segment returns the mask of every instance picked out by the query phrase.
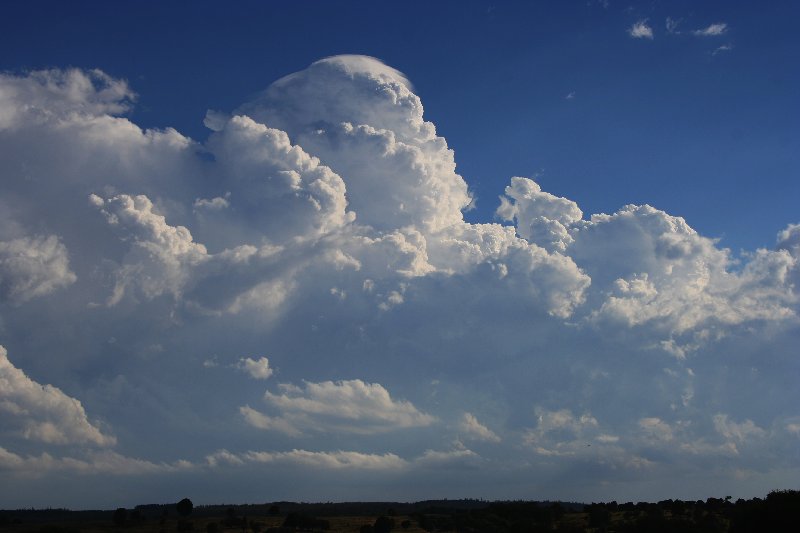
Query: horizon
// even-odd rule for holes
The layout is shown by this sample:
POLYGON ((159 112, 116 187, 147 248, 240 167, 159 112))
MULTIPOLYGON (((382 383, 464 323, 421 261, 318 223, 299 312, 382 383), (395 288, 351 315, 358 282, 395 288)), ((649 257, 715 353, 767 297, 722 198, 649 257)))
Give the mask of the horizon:
POLYGON ((613 0, 525 3, 477 1, 406 5, 298 3, 292 7, 246 1, 234 9, 211 2, 159 4, 36 1, 11 5, 0 31, 0 176, 0 471, 11 481, 0 488, 0 499, 15 505, 71 508, 93 502, 113 509, 127 502, 189 493, 192 501, 358 501, 380 493, 380 501, 458 500, 643 501, 762 497, 773 490, 798 488, 800 476, 800 288, 800 103, 799 40, 792 26, 800 7, 788 1, 759 6, 723 2, 619 3, 613 0))

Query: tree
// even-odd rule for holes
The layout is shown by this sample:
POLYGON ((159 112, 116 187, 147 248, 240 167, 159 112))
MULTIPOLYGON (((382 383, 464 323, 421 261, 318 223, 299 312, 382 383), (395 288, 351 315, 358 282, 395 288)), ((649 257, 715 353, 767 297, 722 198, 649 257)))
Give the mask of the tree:
POLYGON ((176 509, 179 515, 185 518, 189 516, 192 512, 193 508, 193 504, 191 500, 187 498, 184 498, 176 505, 176 509))
POLYGON ((386 516, 379 516, 376 520, 373 526, 374 533, 388 533, 394 528, 395 524, 393 519, 386 516))
POLYGON ((128 513, 127 509, 123 508, 119 508, 115 510, 112 518, 113 522, 116 526, 123 526, 127 521, 128 517, 128 513))

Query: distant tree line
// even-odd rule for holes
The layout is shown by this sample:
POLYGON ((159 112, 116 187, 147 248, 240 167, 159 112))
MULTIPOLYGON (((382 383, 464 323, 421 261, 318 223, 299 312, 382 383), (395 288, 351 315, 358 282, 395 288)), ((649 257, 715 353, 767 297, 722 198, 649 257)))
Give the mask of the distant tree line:
POLYGON ((188 497, 173 505, 142 505, 130 510, 121 507, 113 511, 70 511, 63 509, 22 509, 0 512, 0 528, 40 523, 40 530, 24 529, 38 533, 79 533, 79 526, 104 522, 122 530, 158 521, 160 532, 194 533, 194 522, 189 518, 202 516, 204 533, 224 533, 232 529, 247 533, 273 533, 293 531, 329 531, 330 523, 325 517, 348 516, 377 517, 360 528, 362 533, 386 533, 418 527, 428 532, 495 533, 539 532, 584 533, 794 533, 800 530, 800 490, 775 490, 765 497, 734 501, 730 497, 691 501, 667 499, 654 503, 611 502, 593 503, 516 501, 494 502, 479 500, 438 500, 413 503, 360 502, 310 504, 287 502, 238 506, 194 506, 188 497), (172 511, 177 513, 177 521, 168 521, 172 511), (282 517, 281 526, 275 526, 277 517, 282 517))

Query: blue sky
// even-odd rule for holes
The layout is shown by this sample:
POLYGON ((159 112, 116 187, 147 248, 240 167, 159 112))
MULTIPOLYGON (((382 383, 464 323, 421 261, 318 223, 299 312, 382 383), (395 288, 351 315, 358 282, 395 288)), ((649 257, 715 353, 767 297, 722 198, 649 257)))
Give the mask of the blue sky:
POLYGON ((798 479, 799 398, 792 377, 798 375, 800 218, 797 213, 799 156, 797 7, 791 2, 609 2, 570 2, 250 3, 12 3, 0 23, 0 438, 0 465, 16 482, 0 492, 8 506, 114 507, 190 497, 196 502, 460 497, 618 500, 760 495, 798 479))

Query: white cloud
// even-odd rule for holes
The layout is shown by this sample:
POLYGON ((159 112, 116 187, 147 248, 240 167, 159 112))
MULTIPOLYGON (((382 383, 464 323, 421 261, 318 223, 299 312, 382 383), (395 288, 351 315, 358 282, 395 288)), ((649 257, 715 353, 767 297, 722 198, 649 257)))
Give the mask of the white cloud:
POLYGON ((125 262, 119 271, 119 279, 110 303, 117 304, 129 286, 134 285, 139 288, 145 297, 154 298, 166 292, 179 296, 190 277, 190 268, 208 260, 208 256, 205 246, 194 242, 190 231, 184 226, 169 226, 164 216, 154 212, 154 203, 145 195, 132 196, 123 194, 104 200, 95 194, 90 197, 92 204, 98 207, 106 217, 109 224, 120 227, 133 241, 125 262))
POLYGON ((73 284, 77 279, 75 273, 70 270, 67 249, 54 234, 46 237, 24 237, 0 242, 0 299, 20 303, 35 297, 48 294, 60 288, 73 284))
POLYGON ((109 114, 114 115, 128 111, 136 96, 128 87, 127 82, 113 78, 99 70, 86 71, 77 69, 57 70, 32 71, 28 76, 15 76, 8 74, 0 74, 0 82, 4 88, 0 95, 0 130, 14 128, 26 121, 39 123, 71 120, 75 117, 85 117, 109 114))
POLYGON ((216 211, 228 208, 230 205, 228 198, 231 193, 226 193, 225 197, 219 196, 209 199, 197 198, 193 205, 196 210, 209 210, 216 211))
POLYGON ((251 451, 235 453, 223 449, 207 456, 206 464, 211 467, 252 465, 259 464, 289 465, 324 470, 357 470, 395 472, 421 469, 462 467, 475 464, 480 458, 476 453, 461 446, 457 446, 453 449, 443 451, 427 450, 415 458, 405 459, 393 453, 367 453, 352 451, 310 451, 299 448, 281 452, 265 451, 251 451))
POLYGON ((413 461, 414 466, 427 469, 432 468, 450 468, 461 469, 474 467, 481 459, 479 455, 473 451, 461 446, 456 445, 454 449, 445 451, 433 450, 427 450, 413 461))
POLYGON ((628 33, 631 37, 636 38, 646 38, 652 40, 654 36, 652 28, 647 24, 647 19, 643 19, 636 22, 628 29, 628 33))
POLYGON ((467 412, 463 414, 458 428, 465 433, 466 437, 481 440, 495 442, 500 442, 501 438, 488 428, 479 422, 473 414, 467 412))
POLYGON ((348 205, 357 215, 359 222, 383 231, 413 225, 422 230, 434 231, 462 222, 461 211, 471 202, 466 183, 455 171, 454 155, 443 138, 436 136, 434 124, 424 121, 421 100, 409 89, 410 85, 400 73, 371 58, 360 56, 339 56, 316 62, 307 69, 278 81, 259 97, 237 110, 263 124, 270 124, 282 129, 317 156, 340 175, 347 177, 348 205))
MULTIPOLYGON (((202 458, 207 435, 222 435, 229 449, 247 450, 265 429, 278 451, 212 454, 204 465, 306 464, 322 468, 421 473, 434 466, 476 469, 474 480, 490 483, 497 466, 526 476, 573 471, 579 465, 627 487, 643 468, 716 472, 734 455, 742 467, 769 475, 770 468, 795 468, 796 412, 773 415, 776 388, 788 406, 800 402, 795 391, 781 388, 797 344, 800 226, 791 224, 779 234, 776 248, 735 255, 693 229, 686 220, 646 205, 628 205, 610 214, 585 214, 575 201, 549 193, 531 179, 512 177, 497 212, 507 223, 468 224, 461 214, 472 198, 446 142, 424 118, 422 104, 403 75, 371 58, 337 57, 283 79, 231 114, 209 113, 210 139, 200 144, 173 130, 143 130, 122 116, 135 98, 125 83, 96 72, 66 71, 0 77, 0 175, 5 178, 25 169, 26 179, 0 179, 0 287, 0 333, 19 356, 81 388, 81 398, 136 449, 139 427, 163 435, 168 445, 202 458), (202 361, 267 378, 275 365, 289 381, 313 374, 314 382, 271 388, 262 405, 253 402, 254 383, 226 372, 204 369, 202 361), (459 438, 489 441, 494 457, 485 461, 461 445, 441 451, 430 447, 459 438), (503 441, 463 406, 476 405, 476 395, 503 424, 503 441), (288 450, 322 435, 336 446, 353 452, 288 450), (269 358, 217 361, 215 354, 270 354, 269 358), (326 381, 347 372, 364 380, 326 381), (559 406, 538 411, 531 421, 530 405, 559 406), (731 415, 714 418, 722 404, 731 415)), ((114 443, 102 425, 89 422, 81 404, 54 387, 40 386, 10 365, 5 371, 15 388, 1 406, 9 434, 0 461, 19 472, 73 470, 175 472, 180 462, 105 457, 93 449, 114 443)))
POLYGON ((343 469, 391 470, 403 469, 407 466, 407 462, 393 453, 379 454, 369 454, 351 451, 315 452, 295 449, 288 452, 247 452, 243 457, 249 461, 259 463, 286 463, 310 467, 336 470, 343 469))
POLYGON ((639 420, 639 426, 644 434, 648 437, 656 439, 657 441, 664 442, 669 441, 673 439, 673 429, 667 423, 656 417, 647 417, 639 420))
POLYGON ((159 473, 184 471, 193 469, 194 465, 187 461, 181 460, 171 463, 156 463, 146 460, 128 457, 109 450, 90 452, 86 458, 62 457, 54 457, 46 452, 36 456, 21 456, 0 446, 0 470, 6 470, 13 474, 36 477, 42 477, 54 472, 61 471, 79 475, 105 475, 134 476, 159 473))
POLYGON ((293 437, 297 437, 304 434, 293 425, 291 421, 280 417, 270 417, 246 405, 239 408, 240 413, 244 418, 247 423, 253 427, 264 430, 277 431, 293 437))
POLYGON ((573 201, 544 192, 538 184, 527 178, 514 177, 501 198, 501 204, 496 213, 506 220, 515 222, 516 231, 519 236, 550 251, 564 252, 573 239, 566 228, 582 219, 583 213, 573 201))
POLYGON ((712 52, 712 56, 715 56, 721 53, 729 51, 733 49, 733 45, 731 44, 725 44, 718 47, 712 52))
MULTIPOLYGON (((282 419, 288 421, 292 426, 317 431, 339 431, 369 434, 430 425, 436 420, 433 416, 420 412, 410 402, 392 399, 388 391, 378 383, 366 383, 357 379, 336 382, 328 381, 317 383, 305 382, 303 387, 286 384, 282 384, 280 393, 266 392, 265 399, 268 404, 282 413, 282 419)), ((266 422, 266 426, 286 432, 285 430, 274 426, 274 422, 266 422)))
POLYGON ((777 242, 778 247, 782 249, 790 250, 794 256, 800 255, 800 224, 789 224, 786 228, 778 233, 777 242))
POLYGON ((728 28, 727 23, 721 22, 719 23, 714 23, 705 28, 693 31, 692 33, 697 36, 705 37, 722 35, 726 33, 728 28))
POLYGON ((116 440, 113 436, 107 435, 89 421, 80 401, 65 394, 58 388, 51 385, 42 385, 32 380, 9 361, 5 348, 0 345, 0 413, 3 413, 5 430, 18 434, 26 439, 52 444, 89 444, 97 446, 109 446, 115 444, 116 440))
POLYGON ((599 427, 598 421, 588 413, 579 416, 575 416, 570 409, 561 409, 553 411, 536 408, 537 424, 536 428, 526 430, 522 436, 523 443, 540 455, 547 456, 572 456, 584 453, 584 449, 595 436, 599 427))
POLYGON ((371 454, 352 451, 326 451, 316 452, 298 449, 283 452, 251 451, 240 453, 233 453, 226 450, 220 450, 206 457, 206 461, 209 466, 216 467, 224 464, 235 466, 264 463, 269 464, 285 464, 329 470, 353 469, 360 470, 394 470, 405 469, 408 465, 407 461, 392 453, 378 454, 371 454))
POLYGON ((273 371, 269 365, 269 361, 267 357, 260 357, 259 359, 245 358, 240 359, 236 366, 239 369, 249 374, 252 378, 261 380, 266 379, 273 375, 273 371))
POLYGON ((766 433, 763 429, 754 424, 753 421, 748 419, 740 423, 732 422, 726 414, 718 414, 713 417, 713 421, 716 431, 726 439, 732 441, 743 443, 751 439, 764 437, 766 433))

